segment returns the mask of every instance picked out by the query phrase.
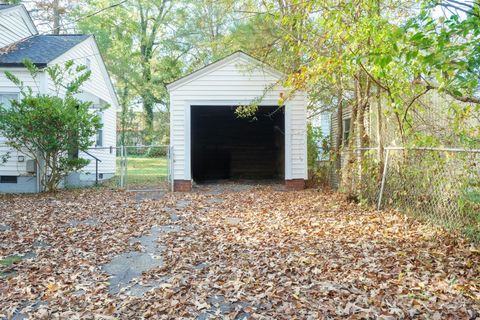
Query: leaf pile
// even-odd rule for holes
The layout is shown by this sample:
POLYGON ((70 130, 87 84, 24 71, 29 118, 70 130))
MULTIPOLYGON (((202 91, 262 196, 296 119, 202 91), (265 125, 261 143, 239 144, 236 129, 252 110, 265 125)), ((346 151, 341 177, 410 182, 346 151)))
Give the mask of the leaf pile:
POLYGON ((346 202, 339 194, 323 191, 279 192, 269 186, 214 195, 204 192, 185 194, 170 194, 159 200, 150 200, 137 203, 133 196, 120 192, 103 191, 65 192, 54 198, 44 195, 3 198, 0 202, 0 220, 12 228, 0 234, 0 253, 3 257, 34 251, 37 257, 12 265, 15 274, 7 278, 0 278, 0 315, 9 316, 17 307, 36 318, 81 318, 87 319, 115 317, 125 319, 152 318, 292 319, 351 318, 355 319, 376 318, 388 319, 409 318, 453 319, 478 317, 480 309, 480 254, 477 247, 458 236, 426 225, 394 212, 380 212, 346 202), (108 277, 100 267, 121 252, 141 249, 129 244, 128 240, 148 232, 153 225, 178 225, 178 231, 161 233, 157 241, 166 248, 163 253, 164 266, 145 272, 139 282, 146 283, 153 279, 168 279, 158 287, 139 297, 129 295, 124 292, 114 295, 108 294, 108 277), (72 227, 67 221, 95 219, 99 224, 82 224, 72 227), (177 201, 188 201, 188 206, 175 209, 177 201), (46 302, 43 306, 28 309, 35 301, 46 302), (48 247, 34 246, 38 240, 48 243, 48 247), (172 209, 180 219, 171 220, 172 209))

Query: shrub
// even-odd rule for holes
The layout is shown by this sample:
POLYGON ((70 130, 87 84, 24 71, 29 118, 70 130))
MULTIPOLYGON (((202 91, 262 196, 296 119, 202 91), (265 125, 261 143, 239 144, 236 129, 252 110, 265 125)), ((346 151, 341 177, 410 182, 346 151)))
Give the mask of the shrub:
POLYGON ((166 157, 167 155, 167 147, 149 147, 146 153, 146 156, 149 157, 153 158, 160 157, 166 157))
MULTIPOLYGON (((71 172, 81 169, 89 163, 87 159, 78 158, 78 151, 87 150, 94 142, 93 137, 101 125, 100 117, 89 110, 91 103, 79 100, 74 96, 80 92, 81 85, 89 78, 90 73, 85 66, 75 66, 73 61, 67 61, 63 67, 57 65, 47 67, 46 71, 55 87, 54 95, 34 93, 32 88, 25 86, 21 80, 11 73, 6 72, 6 77, 19 88, 21 96, 19 100, 12 100, 10 108, 0 106, 0 134, 7 139, 7 144, 16 150, 27 154, 39 164, 40 172, 38 172, 41 184, 46 191, 52 191, 56 190, 61 180, 71 172), (60 95, 60 91, 65 93, 60 95)), ((31 61, 24 60, 24 63, 35 82, 39 71, 31 61)))

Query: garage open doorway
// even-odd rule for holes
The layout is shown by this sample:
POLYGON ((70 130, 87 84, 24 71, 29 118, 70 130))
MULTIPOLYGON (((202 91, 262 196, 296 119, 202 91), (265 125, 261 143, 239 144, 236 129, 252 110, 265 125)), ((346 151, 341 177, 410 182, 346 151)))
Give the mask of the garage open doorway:
POLYGON ((226 179, 284 179, 285 173, 285 139, 284 134, 285 120, 284 109, 276 106, 260 106, 254 118, 238 118, 235 113, 236 106, 205 106, 191 106, 191 164, 193 180, 197 182, 226 179))

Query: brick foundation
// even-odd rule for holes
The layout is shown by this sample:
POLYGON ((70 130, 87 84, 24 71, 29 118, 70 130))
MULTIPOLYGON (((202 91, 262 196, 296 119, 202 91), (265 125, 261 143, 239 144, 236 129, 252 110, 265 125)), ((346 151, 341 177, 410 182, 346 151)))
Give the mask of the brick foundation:
POLYGON ((188 192, 192 190, 192 181, 190 180, 174 180, 174 191, 177 192, 188 192))
POLYGON ((294 190, 301 190, 305 189, 305 180, 303 179, 292 179, 290 180, 285 180, 285 185, 287 189, 294 190))

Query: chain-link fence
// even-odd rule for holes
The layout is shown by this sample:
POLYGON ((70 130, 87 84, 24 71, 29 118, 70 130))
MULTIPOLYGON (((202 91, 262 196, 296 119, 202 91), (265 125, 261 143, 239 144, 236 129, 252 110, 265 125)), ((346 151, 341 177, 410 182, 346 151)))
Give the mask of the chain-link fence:
POLYGON ((122 182, 127 191, 145 191, 166 190, 170 190, 170 147, 167 145, 157 145, 155 146, 127 146, 123 147, 120 170, 120 177, 123 177, 122 182))
POLYGON ((480 240, 480 150, 442 149, 435 149, 431 148, 417 149, 389 148, 385 160, 385 173, 378 201, 378 207, 392 207, 435 223, 440 223, 449 227, 459 228, 480 240))
POLYGON ((170 190, 170 150, 169 146, 163 145, 156 145, 152 146, 138 146, 100 147, 90 148, 86 151, 80 152, 79 156, 90 160, 89 164, 77 173, 71 174, 66 181, 65 186, 70 187, 79 187, 91 185, 96 185, 108 188, 117 188, 124 189, 128 191, 166 191, 170 190))
MULTIPOLYGON (((89 160, 89 164, 75 172, 70 173, 61 183, 60 187, 71 188, 78 188, 94 186, 116 189, 124 189, 128 191, 168 191, 172 189, 171 167, 172 167, 171 147, 167 145, 146 146, 94 147, 78 152, 78 157, 89 160)), ((16 151, 9 146, 0 144, 0 176, 17 177, 17 188, 11 187, 3 191, 22 192, 28 189, 34 191, 38 189, 36 184, 37 166, 35 161, 31 159, 25 154, 16 151), (28 177, 28 185, 25 184, 28 177)))
MULTIPOLYGON (((398 148, 386 148, 384 158, 380 159, 377 148, 370 148, 343 153, 340 167, 331 170, 330 183, 349 195, 354 195, 357 199, 374 204, 379 208, 393 208, 428 221, 450 227, 460 229, 480 242, 480 150, 447 149, 435 148, 416 148, 412 149, 398 148)), ((335 166, 335 161, 331 161, 331 166, 335 166)))

